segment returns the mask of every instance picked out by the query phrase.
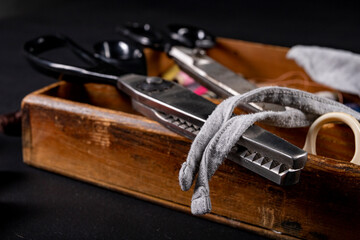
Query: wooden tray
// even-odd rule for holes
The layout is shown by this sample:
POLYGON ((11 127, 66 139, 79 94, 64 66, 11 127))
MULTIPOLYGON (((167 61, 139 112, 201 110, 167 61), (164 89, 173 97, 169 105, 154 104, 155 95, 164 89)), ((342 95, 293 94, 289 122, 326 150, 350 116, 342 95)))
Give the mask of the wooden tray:
MULTIPOLYGON (((159 124, 140 115, 132 110, 128 97, 118 92, 114 87, 100 84, 88 84, 82 85, 58 82, 28 95, 23 101, 23 150, 24 162, 30 165, 85 181, 185 212, 190 212, 190 203, 192 192, 181 192, 178 182, 178 174, 181 164, 185 161, 191 142, 187 139, 169 131, 159 124)), ((226 161, 215 174, 210 183, 213 212, 203 217, 222 223, 256 232, 267 237, 289 239, 295 238, 318 239, 356 239, 360 233, 359 212, 357 206, 360 202, 360 167, 349 163, 354 151, 353 134, 347 127, 330 124, 318 136, 318 153, 325 156, 310 155, 306 166, 302 172, 300 182, 294 186, 278 186, 239 166, 230 161, 226 161)), ((263 45, 228 39, 219 39, 217 47, 208 51, 209 55, 235 71, 241 72, 245 77, 274 78, 288 71, 302 71, 295 63, 285 59, 286 48, 263 45)), ((163 54, 147 50, 150 75, 159 75, 174 63, 163 54)), ((284 129, 262 126, 302 148, 307 129, 284 129)))

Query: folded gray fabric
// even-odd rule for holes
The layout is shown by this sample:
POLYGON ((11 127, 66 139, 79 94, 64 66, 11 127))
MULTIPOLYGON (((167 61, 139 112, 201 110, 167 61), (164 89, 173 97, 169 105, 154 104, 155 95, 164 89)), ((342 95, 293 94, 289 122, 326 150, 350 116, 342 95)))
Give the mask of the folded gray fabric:
POLYGON ((350 114, 360 121, 360 114, 342 104, 329 99, 323 98, 310 93, 298 90, 280 87, 263 87, 251 91, 244 94, 231 97, 223 101, 214 111, 209 117, 199 133, 193 142, 185 163, 183 163, 179 173, 179 183, 182 190, 186 191, 190 189, 197 173, 198 174, 194 192, 192 199, 191 210, 193 214, 204 214, 211 211, 211 203, 209 195, 209 184, 208 182, 226 156, 245 131, 253 124, 258 121, 262 121, 271 122, 273 125, 281 127, 303 127, 308 126, 320 115, 330 112, 344 112, 350 114), (267 111, 250 114, 233 116, 234 108, 241 102, 263 102, 279 104, 284 106, 291 107, 284 111, 279 112, 267 111))
POLYGON ((360 95, 360 55, 348 51, 314 46, 305 46, 299 45, 291 48, 287 54, 287 58, 295 60, 298 65, 304 68, 308 75, 315 81, 341 91, 358 95, 360 95))

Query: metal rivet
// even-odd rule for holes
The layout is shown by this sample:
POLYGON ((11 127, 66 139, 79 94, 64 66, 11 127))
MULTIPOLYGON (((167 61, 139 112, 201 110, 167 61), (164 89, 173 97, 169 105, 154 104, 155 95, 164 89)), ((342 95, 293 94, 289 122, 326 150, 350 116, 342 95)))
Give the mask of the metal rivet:
POLYGON ((194 55, 200 57, 207 55, 206 54, 205 50, 198 48, 196 48, 192 50, 194 55))
POLYGON ((163 79, 158 77, 147 77, 146 80, 147 83, 150 84, 161 84, 163 81, 163 79))

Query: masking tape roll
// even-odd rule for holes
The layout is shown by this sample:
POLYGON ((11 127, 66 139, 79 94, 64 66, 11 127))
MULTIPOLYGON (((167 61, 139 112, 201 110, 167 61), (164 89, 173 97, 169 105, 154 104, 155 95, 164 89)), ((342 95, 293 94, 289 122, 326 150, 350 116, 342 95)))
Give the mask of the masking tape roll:
POLYGON ((310 127, 308 132, 306 138, 305 144, 303 149, 311 154, 316 154, 316 141, 318 133, 322 126, 327 123, 337 122, 340 121, 346 123, 352 130, 354 134, 355 138, 355 152, 351 162, 357 165, 360 165, 360 125, 357 119, 350 115, 345 113, 339 112, 330 112, 332 113, 327 113, 318 118, 310 127))

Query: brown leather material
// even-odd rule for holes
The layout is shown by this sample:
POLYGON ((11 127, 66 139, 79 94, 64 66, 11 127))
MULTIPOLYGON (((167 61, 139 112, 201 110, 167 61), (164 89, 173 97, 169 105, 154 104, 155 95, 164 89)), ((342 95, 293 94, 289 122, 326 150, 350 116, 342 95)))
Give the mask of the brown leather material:
POLYGON ((3 133, 7 135, 14 136, 21 136, 21 123, 22 111, 18 111, 12 113, 0 115, 0 133, 3 133))

